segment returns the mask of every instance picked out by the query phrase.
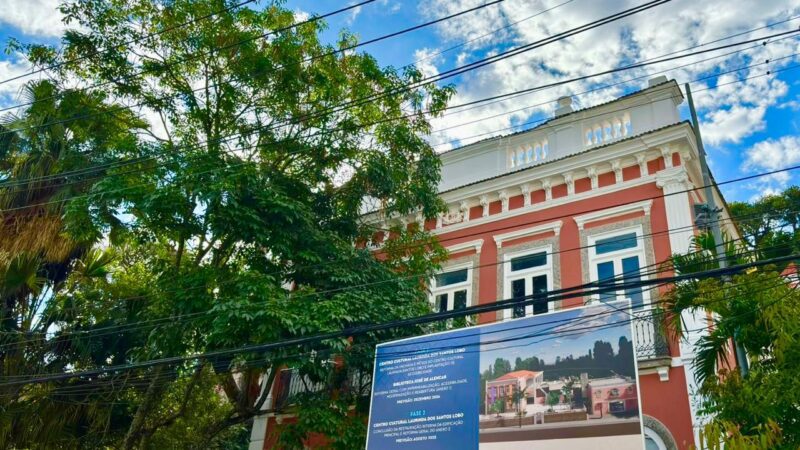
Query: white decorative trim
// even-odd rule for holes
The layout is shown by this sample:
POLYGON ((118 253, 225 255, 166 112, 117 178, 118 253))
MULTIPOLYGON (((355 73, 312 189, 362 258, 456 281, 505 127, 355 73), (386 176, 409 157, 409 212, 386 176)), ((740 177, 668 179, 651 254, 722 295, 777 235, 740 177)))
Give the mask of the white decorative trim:
POLYGON ((591 182, 591 189, 593 190, 598 188, 598 178, 597 167, 595 166, 590 166, 587 170, 587 172, 591 182))
POLYGON ((577 216, 573 218, 577 225, 579 230, 583 230, 586 223, 592 222, 612 217, 640 211, 643 211, 646 216, 649 216, 653 201, 652 199, 602 210, 577 216))
POLYGON ((460 211, 448 211, 445 215, 441 216, 441 225, 450 225, 464 222, 463 215, 460 211))
POLYGON ((435 228, 437 229, 441 229, 443 225, 443 221, 444 215, 443 213, 438 213, 437 215, 435 228))
POLYGON ((523 206, 525 207, 530 206, 531 202, 531 191, 530 184, 526 183, 520 186, 520 188, 521 192, 523 196, 523 206))
POLYGON ((661 154, 664 159, 665 165, 666 168, 670 168, 673 167, 673 162, 672 158, 673 150, 672 146, 666 145, 660 148, 661 154))
POLYGON ((417 224, 419 228, 419 230, 424 230, 425 226, 425 218, 421 210, 416 213, 415 219, 417 224))
POLYGON ((506 190, 502 190, 498 192, 499 201, 500 199, 501 203, 501 212, 507 212, 509 208, 509 196, 507 191, 506 190))
POLYGON ((560 233, 560 230, 563 224, 561 220, 553 222, 528 228, 513 231, 506 233, 495 235, 493 237, 496 243, 498 249, 502 248, 502 243, 507 241, 553 231, 557 237, 560 233))
POLYGON ((462 220, 463 222, 467 222, 469 221, 470 209, 469 204, 467 200, 462 200, 459 205, 459 208, 462 215, 462 220))
POLYGON ((476 240, 472 240, 446 247, 446 250, 451 254, 473 249, 475 250, 477 254, 480 254, 484 240, 482 239, 478 239, 476 240))
POLYGON ((660 188, 675 186, 682 190, 686 190, 690 187, 689 177, 684 166, 674 167, 660 171, 656 176, 656 185, 660 188))
POLYGON ((669 367, 667 366, 660 366, 656 368, 657 373, 661 382, 665 382, 669 381, 669 367))
POLYGON ((645 153, 641 153, 636 155, 636 160, 638 165, 640 169, 640 177, 643 177, 648 175, 647 161, 645 153))
POLYGON ((552 184, 550 179, 546 179, 541 181, 543 190, 544 188, 545 194, 545 201, 549 201, 552 200, 552 184))
POLYGON ((488 196, 484 194, 480 196, 479 201, 479 202, 483 209, 482 212, 482 217, 485 217, 484 218, 489 216, 489 203, 488 196))
POLYGON ((614 159, 616 160, 611 161, 611 168, 615 175, 615 183, 618 184, 622 182, 623 181, 623 177, 621 163, 622 162, 618 159, 614 159))
POLYGON ((565 183, 566 183, 567 187, 567 195, 571 196, 574 195, 575 191, 574 182, 574 173, 572 172, 568 172, 563 175, 565 183))
POLYGON ((468 223, 464 222, 445 227, 439 227, 433 234, 440 234, 463 229, 495 221, 502 220, 530 213, 560 206, 569 203, 580 200, 592 198, 620 191, 634 187, 650 184, 655 182, 655 174, 647 177, 641 177, 626 181, 620 184, 614 184, 597 189, 583 192, 576 194, 572 197, 565 196, 546 202, 541 202, 533 203, 527 207, 511 209, 508 212, 496 214, 488 217, 483 217, 472 220, 468 223))

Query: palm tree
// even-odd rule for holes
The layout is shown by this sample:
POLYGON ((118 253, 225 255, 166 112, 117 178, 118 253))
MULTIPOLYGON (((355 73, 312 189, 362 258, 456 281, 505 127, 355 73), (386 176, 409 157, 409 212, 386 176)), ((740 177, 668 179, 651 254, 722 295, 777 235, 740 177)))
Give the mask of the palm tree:
MULTIPOLYGON (((136 140, 133 130, 145 125, 130 112, 106 103, 103 95, 76 90, 62 90, 49 80, 27 84, 23 90, 23 100, 31 106, 18 115, 7 115, 0 120, 0 274, 0 374, 4 377, 50 370, 46 365, 53 363, 53 346, 47 346, 47 334, 60 317, 50 303, 73 272, 82 277, 102 277, 111 260, 109 255, 91 248, 99 241, 100 233, 92 229, 89 203, 86 196, 108 171, 114 170, 115 162, 136 140)), ((12 437, 24 448, 26 436, 56 432, 66 424, 36 420, 26 424, 24 415, 20 421, 5 421, 0 430, 0 442, 9 442, 12 437)), ((7 387, 0 408, 3 412, 24 411, 27 406, 38 404, 40 408, 29 410, 43 420, 42 411, 64 409, 66 406, 51 403, 43 407, 41 402, 49 399, 7 387)), ((57 415, 62 421, 74 415, 57 415)))

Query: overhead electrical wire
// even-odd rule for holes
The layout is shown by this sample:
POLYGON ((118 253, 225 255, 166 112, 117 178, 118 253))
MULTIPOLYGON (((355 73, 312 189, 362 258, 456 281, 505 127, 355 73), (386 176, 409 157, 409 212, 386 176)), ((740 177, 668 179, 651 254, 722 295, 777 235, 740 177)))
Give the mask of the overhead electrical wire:
MULTIPOLYGON (((179 323, 187 322, 191 319, 197 319, 213 314, 213 310, 205 311, 161 318, 102 327, 85 330, 68 331, 54 334, 48 338, 45 334, 25 332, 0 332, 0 335, 16 334, 24 335, 30 338, 0 345, 0 349, 17 347, 28 344, 37 343, 58 345, 58 340, 68 337, 74 336, 73 339, 93 339, 99 337, 154 328, 163 323, 168 323, 171 327, 179 323), (42 338, 34 338, 29 337, 37 334, 42 338), (50 341, 41 342, 46 339, 50 339, 50 341)), ((658 232, 644 233, 637 236, 635 240, 644 242, 648 237, 681 233, 694 228, 694 224, 690 227, 684 227, 658 232)), ((640 277, 657 275, 661 273, 669 273, 670 270, 643 271, 651 267, 658 267, 664 263, 663 262, 650 264, 640 267, 636 274, 640 277)), ((578 247, 556 251, 544 252, 548 256, 553 256, 559 254, 573 252, 594 247, 594 245, 583 245, 578 247)), ((508 263, 508 261, 499 261, 492 263, 481 264, 467 268, 473 272, 485 267, 498 266, 508 263)), ((762 248, 744 251, 743 254, 752 254, 785 247, 781 245, 773 248, 762 248)), ((742 215, 729 219, 719 219, 708 223, 741 221, 745 219, 742 215)), ((313 297, 326 294, 322 293, 310 293, 292 296, 298 298, 313 297)), ((142 295, 137 297, 126 297, 114 299, 114 301, 133 301, 143 298, 142 295)), ((159 293, 164 294, 189 291, 188 289, 174 289, 159 293)), ((404 274, 401 279, 416 278, 425 274, 404 274)), ((729 240, 733 243, 740 242, 747 242, 750 236, 729 240)), ((345 291, 367 287, 362 285, 346 286, 345 291)), ((762 214, 751 214, 750 217, 759 218, 762 214)), ((619 275, 623 277, 633 275, 627 272, 619 275)), ((248 304, 247 307, 258 307, 260 304, 248 304)))
MULTIPOLYGON (((315 22, 325 18, 340 14, 348 11, 360 8, 365 5, 375 2, 377 0, 363 0, 357 3, 351 3, 346 6, 330 12, 320 15, 316 15, 309 18, 275 30, 264 33, 220 47, 214 48, 211 53, 201 53, 200 56, 209 55, 219 51, 226 50, 260 39, 264 39, 300 26, 315 22)), ((119 78, 112 81, 108 81, 76 89, 75 92, 84 92, 101 87, 107 86, 119 81, 119 78)), ((37 102, 29 102, 2 108, 0 111, 5 111, 35 104, 37 102)), ((169 63, 168 66, 172 66, 192 60, 190 59, 185 59, 175 62, 169 63)), ((144 70, 129 77, 129 78, 147 73, 144 70)), ((57 96, 52 96, 45 99, 36 100, 38 102, 43 101, 48 99, 57 98, 57 96)), ((68 62, 62 62, 61 66, 68 62)), ((193 53, 192 56, 198 56, 193 53)))
MULTIPOLYGON (((157 158, 151 156, 111 162, 73 171, 76 174, 84 174, 119 167, 147 162, 157 158)), ((71 175, 68 171, 60 174, 55 174, 23 180, 7 180, 4 182, 0 182, 0 189, 5 187, 30 183, 37 181, 53 179, 58 179, 71 175)), ((367 124, 363 124, 362 127, 366 127, 388 122, 391 122, 415 116, 411 113, 410 115, 386 119, 381 120, 367 124)), ((232 138, 240 137, 239 133, 215 139, 218 143, 226 142, 232 138)), ((279 141, 261 144, 250 147, 250 149, 274 145, 278 145, 283 141, 279 141)), ((187 150, 200 147, 198 145, 209 144, 211 140, 193 146, 185 147, 187 150)), ((467 104, 458 104, 446 107, 445 109, 454 109, 462 107, 467 104)), ((752 66, 757 66, 765 63, 758 63, 748 66, 742 67, 737 70, 743 70, 752 66)), ((530 89, 523 89, 514 93, 525 93, 530 91, 530 89)), ((317 133, 306 137, 310 138, 326 133, 317 133)), ((748 77, 741 80, 735 80, 738 82, 757 77, 748 77)), ((699 78, 704 79, 714 78, 714 75, 699 78)), ((180 150, 182 146, 178 146, 172 150, 180 150)), ((502 94, 505 96, 512 95, 513 93, 502 94)), ((77 180, 73 182, 78 184, 82 180, 77 180)), ((473 105, 477 101, 473 101, 468 104, 473 105)), ((328 130, 328 133, 338 130, 328 130)), ((682 56, 694 56, 691 54, 682 56)), ((218 170, 223 170, 227 168, 221 168, 218 170)), ((712 51, 718 49, 709 49, 712 51)), ((777 70, 772 73, 778 72, 777 70)))
MULTIPOLYGON (((393 88, 388 91, 357 98, 347 102, 327 108, 310 115, 305 115, 296 119, 280 121, 274 124, 270 124, 270 128, 285 125, 289 125, 302 122, 325 115, 332 114, 378 100, 387 96, 406 92, 430 85, 447 78, 485 66, 518 54, 542 47, 549 44, 560 41, 569 37, 644 11, 672 0, 652 0, 647 3, 606 17, 546 38, 524 45, 515 48, 438 74, 432 77, 426 77, 421 80, 393 88)), ((65 121, 77 120, 77 118, 59 120, 36 126, 37 127, 54 124, 66 123, 65 121)), ((0 133, 1 135, 15 130, 11 129, 0 133)), ((24 130, 20 128, 15 131, 24 130)))
MULTIPOLYGON (((149 33, 139 38, 114 45, 118 48, 101 50, 91 57, 101 57, 105 54, 113 52, 118 52, 119 47, 126 47, 185 27, 233 10, 254 2, 258 0, 244 0, 244 1, 228 6, 220 10, 206 14, 201 16, 163 29, 155 32, 149 33)), ((65 65, 85 60, 89 57, 83 56, 33 70, 25 73, 1 80, 0 85, 32 76, 40 73, 59 68, 65 65)), ((12 108, 20 107, 19 105, 12 108)))
MULTIPOLYGON (((267 351, 341 338, 348 338, 373 332, 418 325, 516 307, 528 306, 542 300, 539 293, 522 297, 499 300, 495 302, 454 310, 388 322, 357 326, 338 331, 285 339, 280 341, 216 350, 190 355, 167 357, 116 366, 109 366, 95 369, 65 373, 57 373, 0 383, 0 386, 11 386, 61 380, 80 377, 95 376, 106 373, 145 368, 161 365, 182 363, 207 358, 230 356, 246 352, 267 351)), ((632 288, 685 281, 712 278, 735 274, 748 269, 798 260, 800 253, 735 265, 720 269, 713 269, 689 274, 658 278, 651 280, 641 280, 635 283, 614 283, 598 289, 573 292, 561 295, 559 290, 548 293, 548 302, 597 294, 622 291, 632 288)), ((570 287, 569 291, 576 290, 570 287)))

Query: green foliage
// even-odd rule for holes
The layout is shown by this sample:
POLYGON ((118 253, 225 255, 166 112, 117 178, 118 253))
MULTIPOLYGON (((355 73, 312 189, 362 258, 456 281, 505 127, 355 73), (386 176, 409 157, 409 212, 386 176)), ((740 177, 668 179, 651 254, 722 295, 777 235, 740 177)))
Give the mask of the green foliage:
MULTIPOLYGON (((35 371, 83 370, 169 356, 188 355, 410 317, 430 312, 425 284, 446 254, 434 238, 421 230, 396 228, 380 256, 352 244, 367 241, 377 230, 364 219, 362 206, 370 199, 388 215, 421 213, 430 220, 443 209, 437 194, 440 161, 422 136, 431 130, 427 118, 440 112, 453 92, 451 87, 400 88, 423 77, 416 69, 383 68, 368 54, 351 52, 322 56, 356 41, 347 31, 334 46, 317 39, 325 24, 320 21, 299 26, 263 40, 262 34, 295 23, 295 14, 275 3, 259 9, 231 8, 232 0, 75 0, 61 6, 68 21, 78 26, 65 34, 60 51, 43 46, 21 47, 36 65, 57 65, 55 81, 29 86, 36 98, 50 97, 14 120, 14 125, 47 125, 41 132, 4 134, 0 151, 0 179, 17 179, 89 168, 87 175, 55 177, 44 191, 21 187, 0 198, 2 208, 43 200, 56 207, 42 210, 48 226, 14 217, 20 233, 6 240, 12 257, 25 247, 35 257, 59 263, 41 303, 40 329, 26 355, 35 371), (61 87, 75 79, 101 85, 85 98, 61 87), (107 101, 111 99, 140 106, 147 122, 107 101), (108 252, 90 250, 102 239, 108 252), (194 20, 227 9, 212 20, 194 20), (331 114, 340 104, 353 106, 331 114)), ((330 384, 320 399, 295 410, 298 420, 285 435, 289 449, 313 431, 330 435, 335 448, 363 447, 363 408, 349 414, 359 396, 334 397, 344 384, 319 358, 340 355, 340 366, 370 373, 374 343, 425 330, 421 328, 383 332, 284 350, 202 360, 200 368, 169 365, 83 382, 83 396, 63 399, 59 392, 74 381, 27 388, 3 412, 11 418, 0 439, 19 447, 29 446, 37 432, 42 446, 64 441, 66 446, 166 448, 185 441, 200 447, 235 442, 266 399, 260 383, 272 380, 285 365, 330 384), (47 415, 58 401, 80 402, 66 415, 47 415), (26 424, 31 415, 44 420, 26 424)))
POLYGON ((800 293, 777 272, 763 270, 736 276, 729 282, 718 279, 688 282, 677 286, 666 297, 672 315, 678 318, 683 311, 710 311, 715 317, 712 329, 708 335, 700 338, 696 352, 695 372, 701 382, 700 393, 703 398, 702 412, 708 414, 712 421, 703 429, 704 445, 710 448, 719 448, 718 443, 722 440, 727 448, 762 448, 795 449, 800 445, 800 424, 797 420, 796 405, 800 403, 800 384, 796 376, 800 368, 800 293), (743 378, 738 371, 728 369, 733 363, 731 341, 734 337, 745 348, 750 366, 749 374, 743 378))
POLYGON ((551 391, 550 393, 549 391, 546 400, 546 404, 552 407, 560 403, 560 398, 561 392, 559 391, 551 391))

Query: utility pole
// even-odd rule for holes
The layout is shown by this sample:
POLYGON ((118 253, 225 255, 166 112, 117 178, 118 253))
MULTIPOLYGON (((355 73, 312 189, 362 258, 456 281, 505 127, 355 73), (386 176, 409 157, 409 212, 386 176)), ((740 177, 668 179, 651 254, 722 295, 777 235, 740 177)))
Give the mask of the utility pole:
MULTIPOLYGON (((709 222, 710 228, 716 247, 719 267, 724 269, 728 267, 728 263, 719 220, 717 208, 713 191, 711 176, 707 163, 707 157, 702 140, 699 123, 689 83, 685 83, 685 88, 698 150, 704 186, 704 190, 708 212, 710 213, 709 222)), ((743 347, 735 337, 734 344, 737 363, 742 376, 746 376, 749 369, 745 351, 743 347)))

